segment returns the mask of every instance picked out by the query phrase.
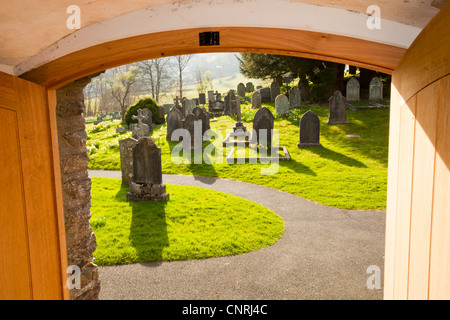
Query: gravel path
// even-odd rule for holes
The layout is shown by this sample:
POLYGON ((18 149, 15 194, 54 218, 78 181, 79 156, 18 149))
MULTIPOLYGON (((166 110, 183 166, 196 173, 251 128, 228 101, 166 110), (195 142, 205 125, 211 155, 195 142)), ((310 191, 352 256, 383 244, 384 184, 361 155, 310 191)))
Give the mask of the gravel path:
MULTIPOLYGON (((229 299, 250 300, 317 299, 383 299, 383 290, 367 289, 366 282, 370 275, 366 273, 368 267, 374 265, 381 269, 381 284, 383 278, 384 258, 385 211, 367 211, 345 210, 324 206, 272 188, 241 182, 223 179, 177 175, 163 175, 163 182, 169 184, 197 186, 224 192, 256 202, 269 208, 285 220, 285 231, 282 237, 272 246, 237 256, 222 257, 198 260, 140 264, 100 267, 101 290, 100 299, 153 299, 166 300, 229 299)), ((121 178, 121 173, 117 171, 90 171, 90 176, 121 178)))

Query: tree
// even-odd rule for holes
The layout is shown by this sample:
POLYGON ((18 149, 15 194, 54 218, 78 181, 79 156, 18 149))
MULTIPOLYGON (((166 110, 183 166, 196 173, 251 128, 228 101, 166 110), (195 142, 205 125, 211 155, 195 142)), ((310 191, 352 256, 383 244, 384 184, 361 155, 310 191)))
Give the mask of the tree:
POLYGON ((112 71, 113 77, 107 80, 108 87, 111 93, 114 98, 119 104, 121 109, 122 115, 122 124, 125 124, 124 119, 127 108, 129 104, 127 99, 131 91, 132 86, 134 85, 138 78, 139 68, 133 65, 128 65, 124 66, 111 69, 112 71))
POLYGON ((141 79, 146 87, 150 90, 153 99, 154 99, 159 103, 160 98, 163 94, 171 86, 173 81, 168 69, 170 58, 158 58, 150 60, 143 61, 136 64, 140 70, 141 79))
POLYGON ((196 76, 197 88, 198 93, 206 93, 207 90, 213 90, 212 78, 212 74, 210 71, 206 71, 204 75, 205 80, 203 80, 200 69, 199 67, 196 72, 196 76))
POLYGON ((343 76, 344 66, 336 63, 290 56, 249 53, 241 53, 241 57, 237 57, 239 61, 239 67, 242 74, 248 78, 267 79, 274 79, 286 73, 291 72, 297 77, 309 96, 309 91, 311 91, 311 99, 316 102, 326 101, 332 94, 334 90, 342 90, 343 86, 343 76))
POLYGON ((193 55, 181 55, 175 57, 175 65, 174 70, 177 74, 179 82, 179 99, 183 98, 183 72, 193 55))

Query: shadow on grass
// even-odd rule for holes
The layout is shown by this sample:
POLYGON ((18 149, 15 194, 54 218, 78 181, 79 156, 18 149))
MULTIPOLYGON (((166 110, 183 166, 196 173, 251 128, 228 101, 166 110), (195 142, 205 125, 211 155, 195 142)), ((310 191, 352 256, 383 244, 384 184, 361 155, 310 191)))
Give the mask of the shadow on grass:
MULTIPOLYGON (((165 247, 169 246, 167 231, 166 217, 165 208, 167 204, 166 201, 160 202, 155 202, 150 201, 146 202, 128 202, 132 209, 132 217, 129 238, 132 246, 135 248, 137 256, 137 262, 142 263, 153 262, 145 265, 148 266, 156 266, 160 264, 162 260, 162 252, 165 247)), ((126 195, 129 189, 128 185, 122 183, 121 188, 115 197, 118 201, 127 202, 126 195)))
POLYGON ((291 158, 289 161, 279 161, 279 165, 282 167, 287 168, 295 172, 300 174, 304 174, 312 176, 317 176, 317 174, 307 166, 291 158))
POLYGON ((323 147, 313 148, 309 148, 308 150, 316 154, 322 158, 323 158, 338 162, 343 165, 350 166, 350 167, 367 168, 367 166, 363 163, 357 160, 327 148, 322 146, 323 147))

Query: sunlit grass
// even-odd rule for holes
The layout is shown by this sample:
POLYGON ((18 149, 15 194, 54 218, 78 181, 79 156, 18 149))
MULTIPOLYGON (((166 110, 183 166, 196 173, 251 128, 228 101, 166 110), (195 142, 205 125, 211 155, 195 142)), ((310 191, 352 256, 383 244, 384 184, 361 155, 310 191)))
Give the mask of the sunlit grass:
MULTIPOLYGON (((272 102, 266 105, 275 116, 274 128, 279 130, 279 145, 287 147, 291 157, 290 161, 280 161, 277 174, 271 175, 261 175, 261 169, 271 166, 262 164, 226 164, 227 149, 222 149, 222 139, 236 122, 236 117, 223 116, 211 121, 211 128, 223 136, 212 142, 221 158, 215 158, 217 163, 210 165, 203 159, 202 164, 190 163, 174 164, 170 150, 179 143, 165 141, 166 131, 165 125, 156 127, 152 135, 161 148, 163 174, 180 174, 217 177, 238 180, 267 186, 282 190, 322 204, 347 209, 384 209, 386 205, 389 109, 375 109, 355 111, 347 109, 348 124, 327 125, 329 111, 327 107, 309 106, 291 110, 287 117, 277 117, 272 102), (299 121, 302 115, 311 108, 318 116, 321 122, 321 130, 320 141, 323 146, 303 149, 296 147, 299 140, 299 121), (347 135, 359 135, 360 138, 347 137, 347 135)), ((120 159, 118 147, 118 141, 132 135, 128 132, 124 134, 116 134, 115 130, 120 122, 114 121, 109 128, 97 132, 94 125, 88 123, 87 128, 89 137, 88 146, 90 156, 89 169, 120 170, 120 159)), ((251 109, 251 104, 242 104, 242 119, 247 128, 251 131, 253 117, 257 110, 251 109)), ((205 142, 204 147, 210 143, 205 142)))
POLYGON ((240 254, 272 245, 280 238, 284 230, 284 222, 278 215, 263 206, 235 196, 203 188, 171 185, 166 185, 171 200, 163 202, 126 202, 126 195, 129 186, 121 184, 121 179, 94 178, 92 180, 92 215, 90 222, 97 239, 97 248, 94 254, 96 265, 107 265, 124 264, 140 262, 186 260, 240 254))

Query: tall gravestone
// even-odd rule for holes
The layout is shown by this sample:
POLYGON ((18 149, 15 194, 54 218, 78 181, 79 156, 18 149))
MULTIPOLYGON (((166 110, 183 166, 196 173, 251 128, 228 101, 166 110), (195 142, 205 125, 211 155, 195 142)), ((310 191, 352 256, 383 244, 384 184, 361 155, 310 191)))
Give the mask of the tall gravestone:
POLYGON ((257 109, 261 108, 261 94, 257 91, 255 91, 252 95, 251 101, 252 103, 252 107, 253 109, 257 109))
POLYGON ((139 139, 133 150, 133 177, 127 196, 127 201, 161 201, 168 200, 169 195, 166 191, 166 188, 162 181, 161 149, 156 144, 153 138, 149 137, 144 137, 139 139))
POLYGON ((139 141, 131 137, 119 141, 119 145, 121 165, 122 182, 128 184, 132 182, 133 176, 133 154, 132 150, 137 143, 139 141))
POLYGON ((280 93, 275 99, 275 110, 278 115, 286 115, 289 111, 289 101, 285 94, 281 95, 280 93))
POLYGON ((240 96, 238 95, 239 96, 235 96, 235 103, 236 109, 237 121, 234 128, 233 129, 234 132, 237 132, 242 133, 246 131, 246 127, 244 125, 241 120, 241 105, 240 96))
POLYGON ((333 95, 329 100, 329 119, 327 123, 330 124, 345 124, 347 123, 346 114, 346 102, 340 91, 336 91, 333 95))
POLYGON ((258 143, 265 146, 270 146, 272 142, 273 129, 274 125, 274 118, 270 110, 265 107, 261 107, 256 113, 254 117, 253 124, 253 134, 251 139, 252 143, 258 143))
POLYGON ((201 125, 201 120, 197 120, 199 119, 192 113, 190 113, 183 121, 183 130, 184 128, 188 134, 189 132, 189 140, 187 141, 183 140, 183 149, 190 150, 202 150, 202 144, 203 138, 201 130, 196 130, 195 129, 196 125, 200 129, 202 124, 201 125))
POLYGON ((297 108, 301 106, 301 97, 300 90, 296 85, 289 90, 289 109, 297 108))
POLYGON ((274 101, 278 95, 280 95, 280 87, 277 81, 273 81, 270 86, 270 95, 272 103, 274 101))
POLYGON ((383 99, 383 84, 381 80, 377 77, 376 77, 372 79, 369 85, 369 100, 376 101, 382 101, 383 99))
POLYGON ((237 87, 237 94, 241 97, 245 97, 246 89, 245 85, 243 83, 239 83, 237 87))
POLYGON ((246 91, 247 93, 251 93, 255 91, 254 86, 252 82, 247 82, 246 85, 246 91))
POLYGON ((166 120, 167 124, 167 133, 166 140, 169 141, 178 141, 178 139, 174 140, 172 140, 172 133, 177 129, 181 129, 182 127, 183 116, 181 112, 178 108, 174 107, 169 113, 166 120))
POLYGON ((299 148, 317 146, 321 146, 320 141, 320 121, 317 115, 313 111, 309 110, 302 117, 300 121, 300 135, 299 142, 297 145, 299 148))
MULTIPOLYGON (((133 115, 132 118, 134 120, 138 120, 138 124, 131 124, 130 126, 132 133, 132 137, 135 139, 140 139, 138 138, 149 136, 150 132, 149 126, 143 122, 148 119, 148 115, 145 115, 146 112, 143 110, 150 110, 146 109, 138 109, 138 115, 133 115)), ((151 116, 151 111, 150 113, 150 118, 151 116)))
POLYGON ((207 92, 208 98, 208 103, 209 103, 216 100, 214 95, 214 91, 211 90, 207 92))
POLYGON ((359 101, 360 99, 360 84, 358 80, 354 77, 353 77, 347 82, 346 89, 346 100, 349 101, 359 101))
POLYGON ((199 103, 202 105, 206 104, 206 97, 205 93, 199 93, 199 103))

